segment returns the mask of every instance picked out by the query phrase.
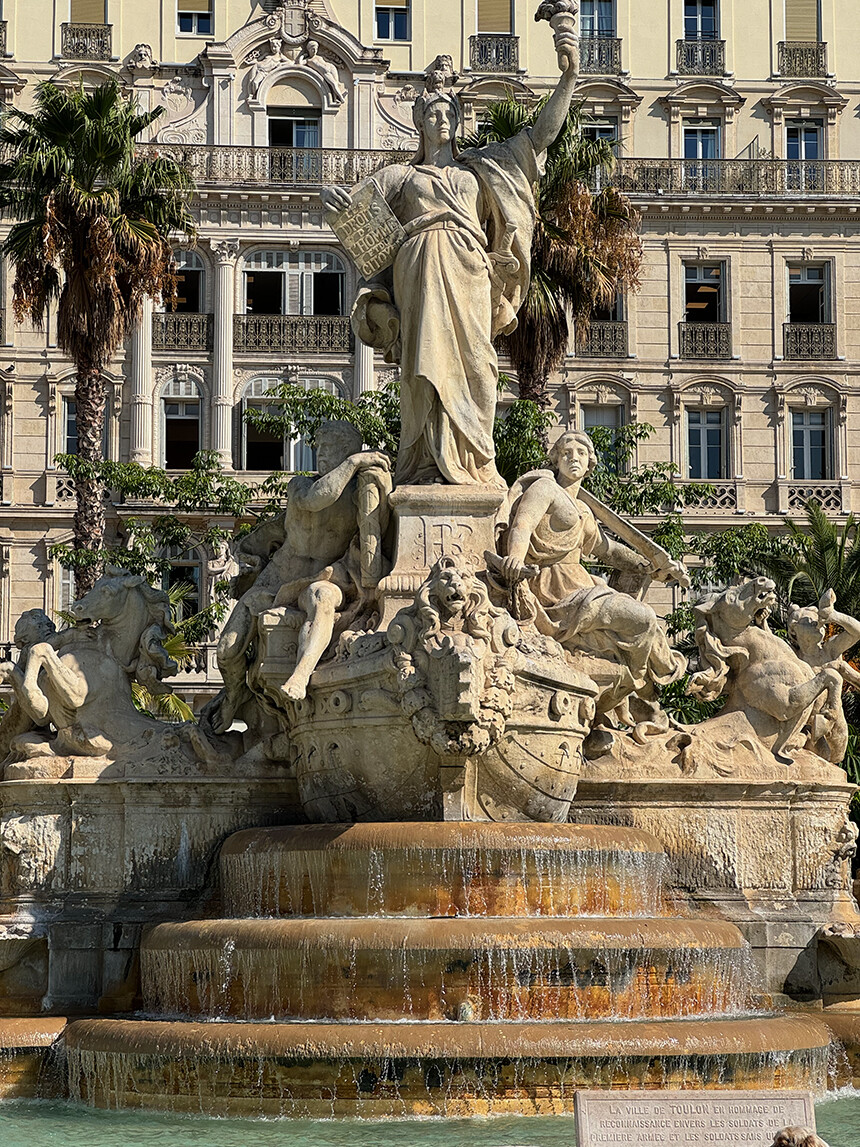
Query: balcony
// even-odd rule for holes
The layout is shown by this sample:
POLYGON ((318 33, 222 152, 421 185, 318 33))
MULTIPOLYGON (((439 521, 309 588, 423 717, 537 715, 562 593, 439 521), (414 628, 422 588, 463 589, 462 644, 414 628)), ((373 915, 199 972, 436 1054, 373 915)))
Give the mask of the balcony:
POLYGON ((726 360, 732 358, 732 346, 731 325, 726 323, 688 322, 681 322, 679 326, 680 342, 679 356, 683 359, 706 360, 726 360))
POLYGON ((784 359, 789 360, 812 361, 831 360, 836 359, 836 324, 788 323, 784 325, 784 359))
POLYGON ((152 336, 152 349, 160 351, 192 351, 207 352, 213 349, 214 316, 209 314, 174 312, 153 315, 152 336))
POLYGON ((684 509, 684 515, 701 515, 717 513, 737 513, 739 508, 737 482, 730 480, 719 480, 703 479, 695 481, 697 485, 705 484, 712 487, 713 492, 707 495, 694 504, 687 505, 684 509))
POLYGON ((480 33, 470 37, 470 69, 477 72, 512 73, 519 71, 519 38, 513 35, 480 33))
POLYGON ((586 342, 576 350, 577 356, 585 358, 612 359, 628 358, 628 327, 626 321, 592 320, 586 342))
POLYGON ((225 146, 143 144, 135 151, 139 160, 166 157, 185 165, 197 185, 274 187, 281 186, 319 186, 333 184, 352 185, 390 163, 406 161, 412 154, 398 151, 337 149, 293 149, 225 146))
POLYGON ((112 59, 112 25, 104 24, 63 23, 61 27, 61 54, 64 59, 106 61, 112 59))
POLYGON ((677 41, 677 74, 684 76, 725 76, 725 40, 692 39, 677 41))
POLYGON ((324 353, 351 354, 353 342, 349 317, 341 316, 234 315, 234 351, 240 352, 285 353, 324 353))
POLYGON ((584 75, 611 76, 621 75, 621 39, 603 36, 589 36, 581 39, 580 44, 580 73, 584 75))
POLYGON ((613 183, 621 190, 631 195, 663 196, 718 195, 773 197, 818 195, 856 198, 860 193, 860 162, 833 160, 809 161, 756 159, 750 160, 620 159, 613 174, 613 183))
POLYGON ((810 482, 784 481, 779 483, 779 498, 780 502, 779 513, 803 513, 807 501, 816 501, 825 512, 840 514, 847 512, 845 508, 848 504, 848 498, 844 496, 842 484, 838 482, 810 482))
POLYGON ((778 72, 781 77, 798 78, 826 77, 828 73, 827 68, 827 44, 822 42, 807 42, 794 41, 778 43, 778 72))

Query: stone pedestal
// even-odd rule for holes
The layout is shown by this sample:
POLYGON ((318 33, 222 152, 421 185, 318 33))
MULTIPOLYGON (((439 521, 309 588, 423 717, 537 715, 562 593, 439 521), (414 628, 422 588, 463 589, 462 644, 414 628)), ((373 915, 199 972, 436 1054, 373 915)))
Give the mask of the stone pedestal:
POLYGON ((382 628, 386 628, 399 609, 409 605, 434 564, 444 556, 472 558, 479 567, 484 565, 484 550, 494 549, 494 527, 498 512, 506 496, 505 491, 484 486, 451 486, 441 485, 407 486, 396 488, 389 499, 394 518, 395 541, 393 567, 390 573, 380 584, 380 600, 382 607, 382 628))

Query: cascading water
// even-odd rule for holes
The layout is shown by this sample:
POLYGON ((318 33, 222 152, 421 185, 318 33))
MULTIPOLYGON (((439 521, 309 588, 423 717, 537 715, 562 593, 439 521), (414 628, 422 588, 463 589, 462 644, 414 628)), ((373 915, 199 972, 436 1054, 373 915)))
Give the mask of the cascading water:
POLYGON ((755 986, 747 948, 734 925, 686 915, 664 885, 664 856, 654 839, 632 830, 570 825, 446 823, 307 826, 242 832, 226 841, 220 859, 226 918, 157 925, 146 937, 141 950, 144 1018, 76 1021, 66 1029, 71 1096, 98 1106, 128 1106, 237 1115, 464 1115, 493 1112, 556 1113, 572 1109, 575 1091, 584 1087, 761 1088, 806 1086, 824 1088, 829 1033, 811 1017, 754 1014, 755 986))

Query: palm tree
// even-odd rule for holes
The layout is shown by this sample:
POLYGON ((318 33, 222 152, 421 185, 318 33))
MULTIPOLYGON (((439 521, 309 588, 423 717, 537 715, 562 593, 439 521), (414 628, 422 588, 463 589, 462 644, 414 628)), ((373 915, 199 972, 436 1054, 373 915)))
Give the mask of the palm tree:
POLYGON ((817 501, 811 500, 805 503, 806 522, 801 525, 790 519, 786 519, 787 539, 761 560, 764 571, 773 578, 786 604, 813 605, 831 588, 836 594, 836 609, 851 616, 860 617, 860 520, 851 513, 841 527, 828 517, 817 501))
POLYGON ((44 82, 36 89, 34 110, 8 109, 0 125, 0 216, 14 221, 0 248, 14 266, 14 312, 18 323, 29 317, 39 330, 52 300, 57 300, 57 343, 75 364, 75 397, 78 433, 78 458, 69 468, 75 481, 74 555, 78 593, 86 592, 99 574, 105 523, 103 492, 100 471, 106 399, 103 371, 139 321, 145 296, 172 301, 176 291, 170 236, 194 237, 194 225, 187 203, 193 184, 183 168, 163 156, 140 162, 134 142, 164 109, 140 114, 112 80, 91 91, 44 82))
MULTIPOLYGON (((529 288, 518 318, 518 328, 503 341, 518 377, 520 396, 536 402, 543 410, 550 405, 548 376, 563 360, 569 341, 569 315, 574 321, 577 346, 587 341, 593 311, 612 306, 620 289, 636 289, 642 252, 638 234, 639 216, 628 199, 611 185, 594 192, 589 185, 597 173, 611 170, 615 160, 612 142, 587 139, 583 133, 584 118, 579 108, 573 107, 558 138, 548 151, 546 170, 536 189, 537 218, 532 247, 532 270, 529 288)), ((509 138, 533 124, 543 104, 529 107, 512 96, 488 106, 480 130, 463 142, 468 147, 509 138)))

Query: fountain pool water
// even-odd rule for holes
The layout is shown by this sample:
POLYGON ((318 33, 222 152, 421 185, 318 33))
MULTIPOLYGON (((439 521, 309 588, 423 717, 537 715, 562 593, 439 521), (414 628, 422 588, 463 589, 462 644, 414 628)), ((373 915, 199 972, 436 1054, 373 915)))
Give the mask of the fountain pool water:
MULTIPOLYGON (((0 1105, 0 1141, 4 1147, 114 1147, 119 1142, 128 1147, 245 1147, 250 1142, 256 1147, 575 1147, 573 1120, 569 1117, 524 1119, 517 1117, 446 1121, 442 1126, 438 1120, 366 1121, 347 1120, 315 1121, 311 1120, 269 1121, 229 1120, 121 1111, 99 1111, 68 1104, 36 1102, 13 1102, 0 1105)), ((860 1093, 841 1092, 819 1104, 816 1111, 819 1133, 831 1147, 856 1147, 860 1140, 860 1093)))

